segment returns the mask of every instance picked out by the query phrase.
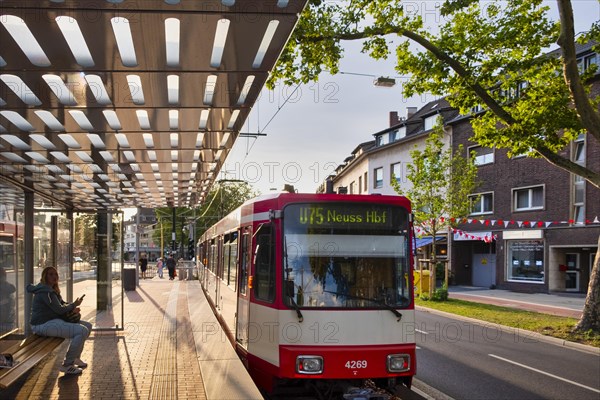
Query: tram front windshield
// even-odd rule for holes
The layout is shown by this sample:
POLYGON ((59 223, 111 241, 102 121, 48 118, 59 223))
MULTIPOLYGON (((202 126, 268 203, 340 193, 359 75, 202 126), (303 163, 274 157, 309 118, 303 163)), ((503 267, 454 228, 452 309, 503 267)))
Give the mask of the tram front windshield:
POLYGON ((312 203, 308 204, 292 204, 284 208, 283 227, 284 257, 283 261, 284 299, 289 306, 307 308, 404 308, 410 304, 410 289, 408 284, 409 262, 408 210, 398 206, 364 203, 312 203))

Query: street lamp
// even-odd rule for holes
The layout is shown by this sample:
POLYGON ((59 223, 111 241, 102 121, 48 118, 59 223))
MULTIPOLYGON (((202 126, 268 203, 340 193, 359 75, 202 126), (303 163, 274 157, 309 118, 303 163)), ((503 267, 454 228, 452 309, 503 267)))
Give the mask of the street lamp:
MULTIPOLYGON (((391 87, 395 86, 396 82, 394 78, 361 73, 347 72, 340 71, 339 74, 352 75, 372 77, 374 78, 373 82, 374 86, 383 87, 391 87)), ((395 77, 402 78, 404 77, 403 76, 397 76, 395 77)))
POLYGON ((393 87, 395 84, 395 80, 394 78, 386 77, 377 77, 373 82, 374 85, 380 87, 393 87))

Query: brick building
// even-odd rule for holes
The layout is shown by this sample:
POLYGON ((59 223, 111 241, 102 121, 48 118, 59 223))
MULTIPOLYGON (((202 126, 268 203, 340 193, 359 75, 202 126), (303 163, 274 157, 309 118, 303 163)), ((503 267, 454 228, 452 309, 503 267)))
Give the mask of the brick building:
MULTIPOLYGON (((481 184, 474 195, 479 195, 471 221, 460 225, 454 235, 451 256, 455 283, 479 286, 495 286, 508 290, 537 292, 560 291, 586 292, 600 234, 600 190, 582 179, 552 165, 540 158, 509 157, 506 150, 483 148, 470 140, 472 129, 468 118, 462 117, 448 123, 452 128, 453 148, 461 144, 468 150, 475 150, 477 154, 478 174, 481 184), (491 235, 496 239, 488 243, 469 238, 491 235)), ((592 135, 580 135, 562 155, 595 171, 600 171, 600 144, 592 135)), ((600 63, 599 57, 588 45, 578 46, 578 57, 582 69, 600 63)), ((592 95, 600 95, 600 75, 597 70, 592 87, 592 95)))
MULTIPOLYGON (((444 142, 455 150, 462 144, 466 155, 475 152, 480 185, 472 195, 473 209, 468 219, 459 225, 439 248, 447 253, 452 271, 451 284, 470 285, 531 292, 586 292, 600 234, 600 190, 582 179, 552 165, 540 158, 509 157, 504 149, 485 148, 470 140, 473 134, 469 116, 460 116, 443 98, 427 104, 419 110, 408 109, 406 118, 399 118, 395 112, 390 114, 390 127, 374 134, 375 141, 362 143, 336 170, 336 174, 330 178, 334 191, 357 194, 395 194, 390 182, 392 173, 401 179, 401 185, 411 185, 404 178, 405 167, 411 162, 409 151, 417 147, 422 149, 432 128, 432 121, 440 114, 444 125, 444 142)), ((592 136, 585 134, 577 138, 563 154, 595 171, 600 171, 600 143, 592 136)), ((578 56, 582 69, 600 63, 600 58, 589 45, 578 45, 578 56)), ((592 95, 600 95, 600 71, 593 80, 592 95)), ((422 245, 426 255, 428 240, 423 240, 417 246, 422 245)))

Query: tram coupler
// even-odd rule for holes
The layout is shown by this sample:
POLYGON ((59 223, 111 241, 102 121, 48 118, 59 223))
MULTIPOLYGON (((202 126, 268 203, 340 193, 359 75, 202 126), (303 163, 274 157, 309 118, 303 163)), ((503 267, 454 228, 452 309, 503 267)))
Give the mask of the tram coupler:
POLYGON ((368 388, 349 388, 346 393, 343 394, 343 399, 348 400, 387 400, 391 397, 389 395, 376 392, 372 389, 368 388))

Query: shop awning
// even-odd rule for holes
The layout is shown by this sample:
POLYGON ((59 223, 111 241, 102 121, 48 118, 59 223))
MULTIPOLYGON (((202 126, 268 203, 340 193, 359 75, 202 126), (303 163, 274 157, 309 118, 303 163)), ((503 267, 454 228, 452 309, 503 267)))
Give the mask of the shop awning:
MULTIPOLYGON (((430 244, 433 242, 433 237, 425 237, 421 238, 416 238, 416 243, 415 248, 419 248, 430 244)), ((440 241, 443 239, 445 239, 446 238, 442 236, 438 236, 437 238, 436 236, 436 241, 440 241)))

